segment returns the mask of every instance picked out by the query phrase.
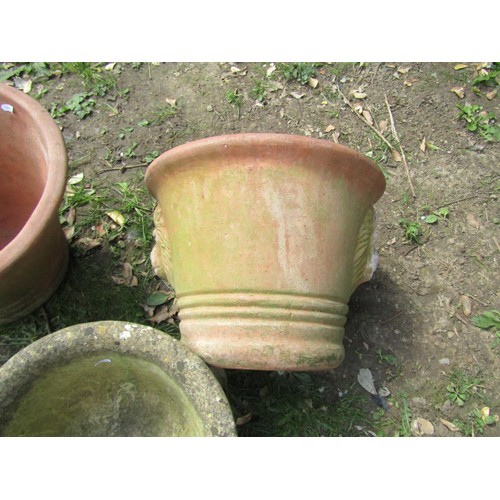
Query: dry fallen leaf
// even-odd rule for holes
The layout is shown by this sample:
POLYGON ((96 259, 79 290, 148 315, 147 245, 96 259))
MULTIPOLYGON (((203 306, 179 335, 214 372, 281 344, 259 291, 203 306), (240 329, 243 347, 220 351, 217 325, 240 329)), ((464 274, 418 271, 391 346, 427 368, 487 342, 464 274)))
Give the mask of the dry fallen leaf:
POLYGON ((410 79, 405 79, 404 84, 406 86, 411 87, 413 84, 414 83, 418 81, 418 79, 416 78, 408 78, 410 79))
POLYGON ((173 304, 170 310, 168 306, 164 306, 160 308, 160 309, 153 317, 149 318, 149 321, 158 324, 173 317, 178 312, 178 308, 176 304, 173 304))
POLYGON ((63 232, 65 236, 67 241, 70 241, 74 235, 75 231, 75 227, 74 226, 71 226, 63 228, 63 232))
POLYGON ((363 92, 353 91, 355 92, 352 92, 353 97, 355 97, 357 99, 365 99, 367 96, 367 94, 363 92))
POLYGON ((120 226, 123 226, 125 223, 125 219, 123 215, 119 211, 115 210, 106 213, 114 222, 120 226))
POLYGON ((241 416, 236 419, 236 425, 239 426, 245 425, 247 423, 252 419, 252 413, 248 413, 248 414, 241 416))
POLYGON ((335 126, 331 124, 327 126, 324 131, 326 133, 328 133, 334 130, 335 130, 335 126))
POLYGON ((472 303, 470 297, 469 297, 465 295, 461 295, 459 301, 460 305, 461 305, 464 316, 468 317, 471 315, 472 311, 472 303))
POLYGON ((70 185, 73 185, 79 183, 83 180, 84 176, 83 172, 81 172, 70 177, 67 182, 69 186, 70 185))
POLYGON ((424 137, 419 147, 422 152, 425 152, 426 150, 426 138, 424 137))
POLYGON ((381 120, 378 125, 380 131, 383 135, 388 129, 388 121, 386 120, 381 120))
POLYGON ((397 70, 398 73, 405 74, 409 72, 411 68, 412 67, 399 67, 397 70))
POLYGON ((315 88, 317 87, 319 82, 318 81, 317 79, 311 77, 308 81, 308 85, 313 88, 315 88))
POLYGON ((464 87, 454 87, 449 90, 454 93, 461 99, 465 97, 465 91, 464 87))
POLYGON ((269 67, 266 71, 266 76, 269 78, 276 69, 276 67, 274 63, 271 63, 269 67))
POLYGON ((176 99, 174 98, 166 98, 165 101, 168 104, 172 107, 175 108, 176 106, 176 99))
POLYGON ((87 237, 83 237, 79 239, 74 243, 78 246, 83 247, 84 251, 89 251, 101 245, 101 240, 99 239, 94 239, 87 237))
POLYGON ((467 64, 459 63, 454 66, 454 70, 460 70, 468 67, 468 65, 467 64))
POLYGON ((460 431, 459 430, 459 428, 454 424, 442 418, 440 418, 440 422, 451 431, 454 432, 460 431))
POLYGON ((371 370, 363 368, 359 370, 357 377, 358 383, 368 392, 376 396, 377 392, 374 383, 373 376, 371 370))
POLYGON ((402 161, 402 157, 400 153, 394 148, 392 148, 391 151, 393 158, 395 162, 400 162, 402 161))
POLYGON ((290 92, 290 95, 295 98, 298 99, 302 98, 305 94, 303 92, 302 94, 295 92, 290 92))
POLYGON ((104 224, 103 225, 102 223, 95 226, 95 230, 98 235, 103 236, 106 234, 106 230, 104 224))
POLYGON ((71 226, 73 225, 76 219, 76 210, 74 207, 70 207, 66 216, 66 222, 71 226))
POLYGON ((497 93, 497 91, 496 89, 489 92, 485 94, 485 95, 488 100, 493 100, 497 93))
POLYGON ((374 122, 373 121, 371 114, 368 110, 364 110, 363 109, 362 114, 366 120, 370 125, 373 125, 374 122))
POLYGON ((467 221, 468 224, 472 227, 476 229, 480 229, 482 225, 479 219, 474 215, 470 213, 468 213, 466 217, 467 221))

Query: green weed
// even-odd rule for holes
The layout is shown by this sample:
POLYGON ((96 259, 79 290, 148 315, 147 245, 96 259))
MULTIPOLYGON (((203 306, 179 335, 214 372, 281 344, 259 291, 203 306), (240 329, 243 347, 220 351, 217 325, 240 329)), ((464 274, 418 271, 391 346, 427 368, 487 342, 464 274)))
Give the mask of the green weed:
POLYGON ((497 125, 495 116, 493 112, 489 112, 483 111, 483 107, 478 105, 464 105, 456 104, 460 111, 458 118, 465 121, 467 130, 478 134, 486 141, 492 142, 500 140, 500 126, 497 125))
POLYGON ((65 104, 61 105, 54 103, 52 104, 50 112, 53 118, 58 118, 71 111, 81 120, 92 113, 96 103, 91 94, 89 93, 79 93, 72 96, 65 104))
POLYGON ((410 221, 407 219, 403 218, 399 220, 399 225, 403 228, 404 232, 404 236, 406 240, 412 243, 421 244, 422 242, 423 233, 421 224, 418 222, 410 221))
POLYGON ((254 99, 259 102, 263 103, 266 101, 267 97, 267 86, 265 82, 261 80, 256 80, 253 87, 252 88, 249 93, 250 97, 254 99))
POLYGON ((228 103, 237 107, 238 108, 240 108, 242 104, 242 97, 240 91, 237 89, 233 90, 228 90, 226 94, 226 99, 228 103))
POLYGON ((390 353, 384 353, 381 348, 377 348, 376 352, 379 358, 379 362, 393 366, 397 365, 398 362, 397 357, 390 353))
POLYGON ((458 406, 462 406, 473 396, 477 396, 482 397, 481 389, 482 379, 478 374, 474 374, 461 370, 454 370, 449 377, 449 382, 446 387, 447 399, 458 406))
POLYGON ((492 87, 500 85, 500 63, 494 61, 491 66, 475 78, 470 84, 475 85, 481 84, 492 87))
POLYGON ((495 310, 484 311, 481 315, 475 316, 472 319, 472 323, 477 327, 488 330, 491 329, 495 334, 495 339, 492 345, 492 348, 495 349, 500 346, 500 310, 495 310))
POLYGON ((277 74, 281 75, 286 81, 296 81, 303 85, 308 83, 309 79, 315 76, 315 63, 295 62, 290 63, 282 63, 278 64, 277 69, 277 74))
POLYGON ((454 419, 453 423, 455 424, 463 435, 469 437, 473 437, 479 434, 483 434, 487 426, 495 425, 499 420, 499 416, 495 414, 491 415, 489 407, 480 408, 474 408, 467 416, 465 420, 458 419, 454 419))
POLYGON ((438 222, 440 220, 446 220, 449 214, 449 209, 445 207, 443 207, 439 209, 434 211, 430 214, 425 217, 424 222, 428 224, 434 224, 438 222))

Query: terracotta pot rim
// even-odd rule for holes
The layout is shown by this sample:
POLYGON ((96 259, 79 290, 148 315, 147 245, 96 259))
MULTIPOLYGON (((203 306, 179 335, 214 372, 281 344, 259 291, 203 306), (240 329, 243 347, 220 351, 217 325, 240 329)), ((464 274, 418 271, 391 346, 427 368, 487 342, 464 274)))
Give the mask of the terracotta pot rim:
POLYGON ((21 108, 30 116, 45 149, 47 163, 49 167, 47 171, 47 180, 42 194, 38 203, 27 222, 13 240, 8 243, 0 252, 0 272, 9 267, 26 252, 31 248, 38 238, 42 236, 48 222, 47 214, 57 213, 66 188, 67 165, 67 156, 63 137, 61 132, 53 119, 43 106, 34 99, 20 91, 0 82, 0 104, 9 104, 13 106, 15 115, 17 109, 21 108))
POLYGON ((311 153, 318 156, 329 154, 333 156, 340 154, 355 161, 358 168, 363 169, 365 174, 371 176, 377 184, 377 199, 384 193, 386 181, 383 174, 375 162, 358 152, 344 145, 332 142, 328 140, 292 134, 265 132, 260 133, 242 133, 221 135, 194 140, 175 147, 163 153, 150 164, 145 175, 145 182, 151 194, 155 194, 155 183, 154 178, 159 175, 159 171, 187 157, 195 163, 195 159, 199 156, 219 152, 221 147, 244 147, 251 148, 257 146, 296 148, 305 148, 310 149, 311 153))

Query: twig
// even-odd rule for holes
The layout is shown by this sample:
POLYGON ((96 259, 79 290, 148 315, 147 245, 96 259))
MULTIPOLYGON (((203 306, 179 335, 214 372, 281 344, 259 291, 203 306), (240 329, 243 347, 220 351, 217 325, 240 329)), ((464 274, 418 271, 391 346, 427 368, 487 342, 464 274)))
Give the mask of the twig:
POLYGON ((500 252, 500 246, 495 236, 493 236, 493 239, 499 252, 500 252))
POLYGON ((464 294, 466 293, 461 292, 461 295, 465 295, 473 299, 479 303, 486 307, 488 304, 482 301, 473 295, 469 294, 464 294))
POLYGON ((398 317, 402 314, 403 314, 403 311, 400 311, 395 315, 385 320, 379 322, 380 325, 385 324, 393 320, 398 317))
POLYGON ((148 163, 139 163, 141 164, 136 164, 127 166, 125 165, 121 167, 115 167, 107 169, 104 169, 98 172, 98 174, 105 173, 103 172, 118 171, 125 172, 126 170, 149 166, 148 165, 148 163))
POLYGON ((397 152, 392 144, 390 144, 384 136, 372 125, 361 115, 357 112, 350 102, 342 92, 338 86, 337 89, 344 101, 349 107, 353 113, 379 137, 389 148, 393 153, 397 152))
POLYGON ((445 207, 464 201, 475 198, 481 194, 479 193, 472 195, 458 199, 448 202, 437 207, 437 209, 445 207))
POLYGON ((47 313, 44 307, 42 306, 40 309, 41 312, 45 322, 45 324, 47 331, 48 334, 51 334, 52 330, 49 318, 47 313))
POLYGON ((469 326, 469 325, 466 320, 465 320, 456 312, 455 311, 454 317, 461 321, 464 324, 468 326, 469 326))
POLYGON ((399 147, 405 168, 410 189, 413 197, 416 198, 416 196, 411 179, 410 174, 409 168, 407 162, 404 151, 399 140, 395 126, 393 117, 389 103, 386 95, 384 95, 386 104, 389 114, 391 125, 391 130, 394 137, 399 147))
POLYGON ((420 244, 419 246, 418 244, 414 246, 410 248, 410 249, 403 253, 403 256, 407 256, 409 253, 418 248, 419 248, 420 244))

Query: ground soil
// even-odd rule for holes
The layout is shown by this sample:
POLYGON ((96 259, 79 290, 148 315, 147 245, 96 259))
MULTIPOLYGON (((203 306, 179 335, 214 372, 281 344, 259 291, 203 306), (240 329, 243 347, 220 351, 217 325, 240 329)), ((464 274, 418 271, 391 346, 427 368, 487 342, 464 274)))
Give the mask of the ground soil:
MULTIPOLYGON (((470 82, 477 74, 475 63, 456 71, 454 63, 411 63, 323 64, 315 67, 316 86, 278 78, 278 71, 266 76, 271 64, 242 62, 222 63, 122 64, 117 77, 117 89, 129 89, 126 95, 109 94, 99 99, 93 113, 82 120, 69 113, 58 119, 68 150, 72 174, 83 171, 88 179, 105 176, 114 181, 132 180, 143 174, 146 167, 118 169, 132 165, 152 151, 161 152, 189 141, 216 135, 244 132, 277 132, 303 135, 340 142, 364 154, 370 154, 387 173, 387 190, 377 205, 379 267, 371 281, 360 286, 351 299, 345 338, 346 358, 340 369, 317 375, 341 394, 357 385, 356 377, 361 368, 371 369, 377 387, 386 386, 392 394, 406 393, 414 417, 421 417, 433 423, 435 436, 458 436, 439 421, 465 417, 474 406, 459 407, 448 401, 446 388, 453 371, 480 373, 485 399, 474 402, 475 407, 489 406, 492 413, 500 413, 500 350, 493 348, 494 332, 474 327, 471 318, 487 310, 500 309, 499 282, 499 142, 488 142, 467 129, 458 118, 458 103, 478 104, 499 116, 498 96, 490 100, 473 92, 470 82), (343 100, 338 90, 354 105, 369 111, 376 128, 388 126, 385 136, 395 143, 390 127, 389 103, 399 142, 406 156, 409 178, 403 161, 397 161, 365 122, 343 100), (138 127, 139 120, 148 119, 157 108, 166 105, 166 99, 176 99, 176 114, 157 127, 138 127), (400 222, 402 218, 421 222, 425 232, 420 245, 405 240, 400 222), (450 208, 448 217, 432 225, 423 223, 422 217, 441 207, 450 208), (135 160, 120 155, 131 142, 137 143, 135 160), (253 89, 262 81, 268 84, 265 98, 259 100, 253 89), (240 108, 228 100, 228 92, 237 90, 242 99, 240 108), (451 88, 463 85, 466 96, 461 100, 451 88), (122 140, 118 133, 128 126, 134 129, 122 140), (463 300, 470 301, 472 312, 463 307, 463 300), (440 149, 421 146, 424 140, 440 149), (357 99, 353 93, 367 94, 357 99)), ((49 80, 40 101, 48 110, 54 102, 63 103, 82 88, 78 74, 49 80)), ((500 435, 499 424, 485 427, 484 435, 500 435)), ((378 406, 366 396, 374 412, 378 406)))

